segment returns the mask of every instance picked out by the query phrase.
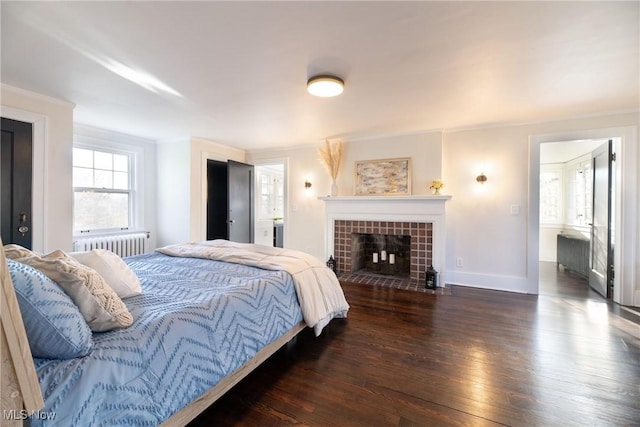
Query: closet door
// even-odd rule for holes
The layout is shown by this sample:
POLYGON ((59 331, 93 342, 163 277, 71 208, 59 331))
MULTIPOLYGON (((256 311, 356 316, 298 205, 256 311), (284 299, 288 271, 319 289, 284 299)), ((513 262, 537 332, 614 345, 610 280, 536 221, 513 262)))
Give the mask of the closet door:
POLYGON ((228 226, 227 222, 228 206, 228 192, 227 177, 228 171, 227 162, 211 160, 207 160, 207 240, 222 239, 228 239, 228 226))
POLYGON ((235 242, 246 243, 253 243, 254 235, 254 166, 230 160, 228 160, 228 239, 235 242))
POLYGON ((0 157, 0 233, 5 244, 14 243, 30 249, 32 244, 32 124, 8 119, 2 117, 0 126, 1 132, 0 157))

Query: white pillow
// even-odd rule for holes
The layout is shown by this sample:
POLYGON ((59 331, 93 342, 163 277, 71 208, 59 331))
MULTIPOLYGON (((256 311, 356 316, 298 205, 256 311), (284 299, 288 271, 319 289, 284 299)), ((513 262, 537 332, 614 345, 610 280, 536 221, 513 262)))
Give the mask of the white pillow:
POLYGON ((95 249, 88 252, 75 252, 69 254, 82 264, 87 266, 95 270, 103 277, 105 281, 116 293, 120 298, 124 298, 142 294, 139 278, 118 255, 110 251, 103 249, 95 249))

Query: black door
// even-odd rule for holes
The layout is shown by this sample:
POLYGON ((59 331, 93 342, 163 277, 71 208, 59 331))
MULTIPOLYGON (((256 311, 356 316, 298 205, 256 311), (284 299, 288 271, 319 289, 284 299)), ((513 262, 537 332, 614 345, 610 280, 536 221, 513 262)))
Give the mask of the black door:
POLYGON ((252 243, 254 239, 254 166, 234 161, 225 162, 212 160, 207 160, 207 240, 220 239, 226 239, 237 242, 246 243, 252 243))
POLYGON ((207 240, 222 239, 229 239, 228 230, 227 218, 228 212, 228 187, 227 183, 228 177, 228 168, 226 162, 207 160, 207 240))
POLYGON ((229 160, 228 163, 228 201, 229 211, 228 215, 229 233, 229 240, 242 243, 254 243, 254 166, 229 160))
POLYGON ((1 123, 0 170, 0 219, 2 240, 4 244, 14 243, 30 249, 32 248, 32 131, 32 124, 3 118, 1 123))
POLYGON ((613 273, 612 222, 612 202, 611 197, 612 193, 613 141, 610 140, 592 152, 593 162, 593 203, 591 229, 591 243, 589 283, 592 288, 606 298, 612 298, 613 273))

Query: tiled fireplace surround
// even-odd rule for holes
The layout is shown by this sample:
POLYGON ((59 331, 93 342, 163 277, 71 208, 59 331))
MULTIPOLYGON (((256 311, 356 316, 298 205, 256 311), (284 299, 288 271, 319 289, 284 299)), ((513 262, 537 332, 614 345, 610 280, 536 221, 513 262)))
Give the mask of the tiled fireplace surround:
POLYGON ((410 280, 420 283, 424 283, 425 277, 425 269, 432 264, 433 254, 432 250, 433 242, 433 224, 422 222, 371 221, 349 220, 336 220, 334 224, 334 256, 339 273, 353 273, 352 255, 353 241, 353 233, 364 234, 403 235, 411 237, 410 264, 410 280))
POLYGON ((411 257, 412 263, 409 281, 417 284, 424 283, 426 266, 431 265, 440 273, 439 277, 440 287, 447 281, 444 259, 446 242, 445 233, 445 203, 452 198, 448 195, 430 196, 417 196, 354 196, 320 197, 319 199, 325 202, 326 223, 325 240, 325 254, 327 259, 332 254, 336 260, 339 275, 351 274, 352 233, 400 234, 411 236, 411 257))

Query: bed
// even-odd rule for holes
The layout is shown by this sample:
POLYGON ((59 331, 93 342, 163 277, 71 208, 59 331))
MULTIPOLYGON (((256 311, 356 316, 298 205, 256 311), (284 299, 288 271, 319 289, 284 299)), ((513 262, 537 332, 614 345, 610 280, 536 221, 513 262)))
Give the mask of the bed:
MULTIPOLYGON (((31 425, 185 425, 264 360, 306 327, 312 327, 318 336, 331 319, 346 316, 349 307, 334 274, 316 259, 300 252, 220 241, 169 246, 148 254, 123 259, 140 281, 141 293, 121 299, 132 318, 131 326, 91 333, 92 347, 84 356, 61 359, 34 357, 34 363, 45 405, 30 418, 31 425)), ((16 260, 7 260, 8 269, 16 276, 15 270, 25 268, 16 260)))

